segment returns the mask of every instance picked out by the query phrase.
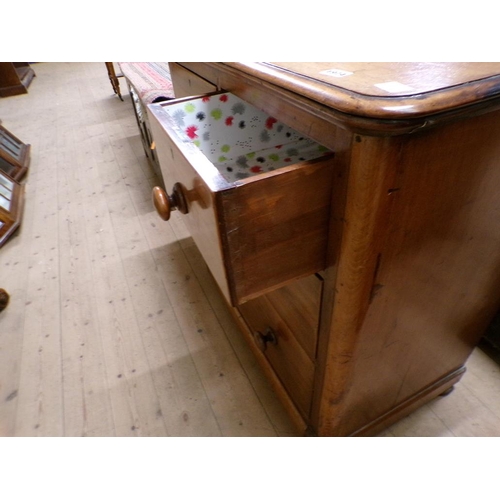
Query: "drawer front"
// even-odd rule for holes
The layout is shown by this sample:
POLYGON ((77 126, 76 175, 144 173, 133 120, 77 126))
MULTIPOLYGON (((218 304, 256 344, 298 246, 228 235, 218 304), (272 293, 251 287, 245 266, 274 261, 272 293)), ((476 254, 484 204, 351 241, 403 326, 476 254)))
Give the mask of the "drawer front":
POLYGON ((174 91, 174 95, 178 98, 206 94, 217 91, 216 86, 179 65, 175 63, 169 63, 169 67, 174 91))
POLYGON ((240 305, 239 310, 252 333, 257 344, 264 354, 297 407, 304 416, 308 416, 312 395, 314 375, 314 362, 316 350, 322 289, 322 281, 314 274, 279 289, 240 305))
MULTIPOLYGON (((233 305, 240 304, 300 277, 312 274, 325 267, 331 191, 334 172, 334 154, 315 144, 304 141, 285 127, 278 129, 283 136, 292 135, 293 145, 300 144, 298 149, 278 144, 278 153, 282 149, 286 154, 250 153, 245 156, 265 160, 256 167, 251 162, 242 166, 241 161, 248 143, 252 149, 260 138, 258 130, 246 140, 241 135, 210 130, 209 134, 213 139, 213 148, 237 150, 238 159, 234 165, 217 152, 216 159, 203 152, 197 144, 203 134, 203 129, 193 133, 192 125, 185 126, 191 139, 176 121, 179 113, 184 113, 183 109, 196 109, 202 98, 176 100, 149 106, 150 122, 166 187, 169 191, 175 185, 182 190, 188 210, 184 217, 186 225, 222 291, 233 305), (288 162, 289 151, 297 155, 297 160, 288 162)), ((228 94, 216 94, 211 96, 205 96, 202 100, 219 99, 228 94)), ((233 101, 232 109, 241 102, 233 101)))

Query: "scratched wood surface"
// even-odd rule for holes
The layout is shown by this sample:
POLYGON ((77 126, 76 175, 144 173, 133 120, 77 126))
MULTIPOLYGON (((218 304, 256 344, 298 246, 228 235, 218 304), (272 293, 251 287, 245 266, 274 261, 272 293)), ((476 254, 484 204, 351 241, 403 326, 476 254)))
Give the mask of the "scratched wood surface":
MULTIPOLYGON (((260 370, 239 331, 179 214, 174 213, 170 223, 163 223, 155 213, 149 194, 157 179, 146 159, 128 95, 121 102, 110 87, 104 63, 39 63, 28 94, 0 99, 0 119, 18 138, 32 145, 32 161, 26 184, 26 207, 21 229, 0 250, 0 286, 9 291, 12 300, 0 316, 0 436, 293 436, 298 435, 260 370)), ((451 395, 432 402, 384 432, 382 436, 500 436, 500 368, 478 349, 468 361, 468 371, 451 395)))

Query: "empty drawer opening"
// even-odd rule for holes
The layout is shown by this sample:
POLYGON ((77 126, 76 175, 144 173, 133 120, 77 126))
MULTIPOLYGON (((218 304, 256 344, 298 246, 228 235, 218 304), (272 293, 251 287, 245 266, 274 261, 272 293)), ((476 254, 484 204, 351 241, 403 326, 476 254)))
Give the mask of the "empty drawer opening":
POLYGON ((223 93, 172 104, 164 108, 176 124, 183 139, 194 143, 229 183, 233 182, 308 160, 312 160, 331 153, 327 148, 299 134, 294 130, 269 115, 230 93, 223 93))

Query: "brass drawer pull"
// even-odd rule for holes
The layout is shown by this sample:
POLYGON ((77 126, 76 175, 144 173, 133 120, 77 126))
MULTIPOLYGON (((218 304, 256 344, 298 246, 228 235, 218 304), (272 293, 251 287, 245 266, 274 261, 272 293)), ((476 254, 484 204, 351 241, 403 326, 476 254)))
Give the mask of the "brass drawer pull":
POLYGON ((161 219, 168 222, 172 210, 178 210, 184 214, 188 213, 188 206, 184 194, 182 185, 180 183, 176 183, 173 187, 171 196, 169 195, 160 187, 156 185, 153 189, 153 201, 155 208, 161 219))
POLYGON ((254 332, 254 339, 258 346, 263 353, 267 347, 267 343, 269 342, 274 345, 277 345, 277 335, 275 331, 269 326, 264 333, 258 331, 254 332))

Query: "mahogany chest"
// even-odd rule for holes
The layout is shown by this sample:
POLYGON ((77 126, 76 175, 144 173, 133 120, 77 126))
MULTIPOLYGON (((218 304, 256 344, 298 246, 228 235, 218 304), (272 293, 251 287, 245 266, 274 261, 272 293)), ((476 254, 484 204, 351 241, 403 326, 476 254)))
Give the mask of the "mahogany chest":
POLYGON ((500 306, 500 63, 170 63, 176 100, 148 106, 149 118, 167 192, 155 187, 154 200, 160 216, 167 221, 172 210, 179 210, 258 360, 296 423, 305 433, 322 436, 374 435, 433 398, 448 391, 463 375, 467 359, 500 306))

